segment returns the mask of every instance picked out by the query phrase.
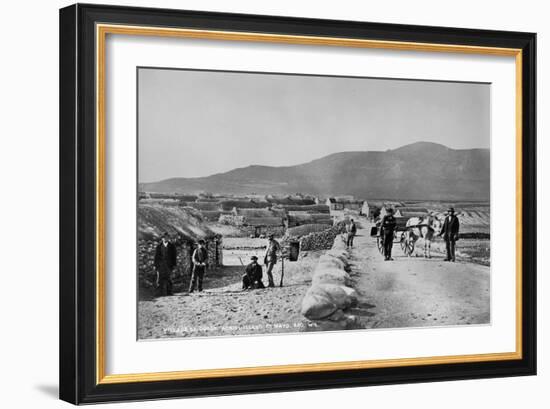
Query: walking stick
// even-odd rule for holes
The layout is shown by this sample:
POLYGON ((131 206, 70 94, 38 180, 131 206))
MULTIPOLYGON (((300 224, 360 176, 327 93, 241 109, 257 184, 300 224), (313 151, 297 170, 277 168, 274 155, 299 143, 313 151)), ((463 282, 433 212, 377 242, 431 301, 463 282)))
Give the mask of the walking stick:
POLYGON ((281 272, 280 287, 283 287, 284 270, 284 256, 282 256, 281 259, 281 265, 282 267, 281 272))

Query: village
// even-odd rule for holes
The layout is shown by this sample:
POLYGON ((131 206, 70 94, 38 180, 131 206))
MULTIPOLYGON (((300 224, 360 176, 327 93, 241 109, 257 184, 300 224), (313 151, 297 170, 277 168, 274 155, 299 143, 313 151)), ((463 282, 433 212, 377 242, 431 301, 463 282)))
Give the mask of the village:
MULTIPOLYGON (((351 287, 359 287, 361 280, 373 278, 361 273, 372 268, 383 257, 376 255, 376 241, 371 231, 391 207, 400 229, 410 218, 431 215, 442 219, 449 205, 457 207, 461 225, 459 258, 479 268, 488 268, 490 257, 489 205, 485 202, 453 202, 378 200, 358 199, 349 195, 322 198, 304 194, 286 195, 231 195, 140 192, 138 206, 139 339, 194 336, 242 335, 266 332, 270 333, 392 326, 392 316, 383 323, 371 319, 374 293, 360 301, 369 291, 357 289, 342 309, 347 315, 331 314, 331 319, 317 319, 303 315, 308 291, 320 262, 335 251, 344 262, 347 276, 344 281, 351 287), (274 271, 280 288, 242 292, 241 276, 252 255, 262 260, 270 234, 281 244, 283 258, 274 271), (165 232, 177 248, 177 263, 173 273, 174 297, 158 297, 155 284, 154 252, 160 238, 165 232), (204 293, 194 297, 187 297, 192 268, 192 254, 199 240, 204 240, 208 256, 204 293), (353 252, 344 245, 346 227, 352 219, 360 226, 353 252)), ((433 245, 434 258, 441 260, 445 251, 444 243, 435 241, 433 245)), ((396 244, 394 249, 395 259, 406 258, 396 244)), ((422 251, 418 248, 411 257, 421 257, 422 251)), ((400 321, 397 325, 413 325, 414 319, 404 324, 400 321)), ((426 325, 426 320, 420 321, 414 325, 426 325)))

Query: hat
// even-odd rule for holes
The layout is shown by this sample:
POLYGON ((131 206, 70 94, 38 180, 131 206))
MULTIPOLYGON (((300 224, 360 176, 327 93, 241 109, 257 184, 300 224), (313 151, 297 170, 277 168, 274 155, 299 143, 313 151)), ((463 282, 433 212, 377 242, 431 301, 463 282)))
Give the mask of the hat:
POLYGON ((205 240, 201 239, 197 242, 200 244, 205 244, 205 240))
POLYGON ((254 255, 249 259, 256 261, 258 260, 258 257, 254 255))
POLYGON ((393 208, 389 208, 388 207, 387 212, 393 213, 394 211, 394 209, 393 208))
POLYGON ((449 207, 448 212, 454 213, 455 211, 453 207, 449 207))

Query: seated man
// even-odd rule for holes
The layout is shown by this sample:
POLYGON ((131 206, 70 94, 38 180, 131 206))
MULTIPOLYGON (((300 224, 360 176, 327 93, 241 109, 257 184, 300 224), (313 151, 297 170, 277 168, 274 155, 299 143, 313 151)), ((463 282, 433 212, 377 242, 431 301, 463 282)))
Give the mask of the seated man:
POLYGON ((258 264, 258 258, 255 256, 251 256, 251 263, 248 264, 245 269, 245 273, 242 278, 243 284, 243 290, 248 289, 261 288, 265 288, 262 279, 263 273, 261 265, 258 264))

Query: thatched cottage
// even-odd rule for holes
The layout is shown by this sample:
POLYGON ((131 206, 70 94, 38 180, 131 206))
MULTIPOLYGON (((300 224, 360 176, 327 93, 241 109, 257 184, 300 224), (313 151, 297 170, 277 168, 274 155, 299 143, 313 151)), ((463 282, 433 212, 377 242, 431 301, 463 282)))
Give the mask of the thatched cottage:
POLYGON ((345 197, 331 197, 326 200, 326 204, 330 210, 347 210, 360 211, 363 205, 363 201, 359 200, 353 199, 353 197, 343 196, 345 197))
POLYGON ((384 202, 380 201, 365 200, 363 203, 361 210, 361 213, 365 216, 372 220, 373 220, 377 217, 381 210, 384 206, 384 202))
POLYGON ((232 214, 233 215, 224 215, 220 217, 220 222, 227 224, 238 226, 246 230, 249 235, 257 237, 273 234, 279 236, 284 233, 284 228, 286 213, 283 209, 266 209, 250 208, 244 209, 234 208, 232 214))
POLYGON ((269 195, 266 196, 266 200, 273 205, 296 205, 301 206, 308 205, 312 205, 316 204, 314 198, 301 196, 302 195, 290 196, 283 196, 285 197, 269 195))
POLYGON ((145 204, 139 204, 137 218, 138 224, 138 232, 139 272, 140 284, 145 285, 153 279, 155 275, 153 262, 156 247, 163 233, 168 233, 172 242, 177 246, 177 266, 174 272, 174 277, 189 279, 192 267, 191 257, 199 239, 205 240, 208 253, 208 264, 210 268, 223 265, 223 249, 222 236, 215 233, 206 225, 203 216, 195 209, 187 207, 169 207, 145 204))

